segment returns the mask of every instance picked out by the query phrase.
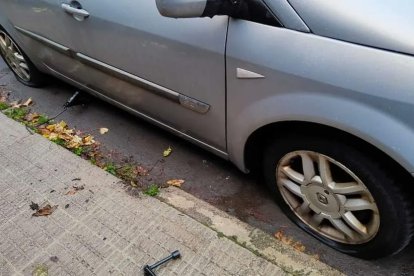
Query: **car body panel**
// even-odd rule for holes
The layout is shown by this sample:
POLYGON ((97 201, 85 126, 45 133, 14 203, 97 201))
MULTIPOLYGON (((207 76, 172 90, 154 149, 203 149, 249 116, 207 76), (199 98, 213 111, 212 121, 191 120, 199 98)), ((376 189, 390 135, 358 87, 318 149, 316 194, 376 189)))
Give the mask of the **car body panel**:
POLYGON ((229 158, 235 162, 240 169, 245 170, 244 147, 250 135, 259 128, 276 122, 295 121, 310 122, 334 127, 359 137, 375 146, 396 160, 410 172, 414 171, 414 123, 414 111, 412 107, 414 100, 412 71, 414 73, 414 58, 407 56, 290 30, 272 27, 235 19, 231 19, 229 27, 227 51, 228 127, 228 148, 229 158), (238 67, 266 76, 260 79, 238 79, 235 74, 238 67), (263 55, 263 53, 272 53, 272 55, 263 55))
POLYGON ((148 87, 133 87, 110 76, 106 79, 94 77, 83 80, 93 87, 97 87, 107 96, 164 123, 222 150, 226 150, 225 129, 225 63, 224 57, 228 18, 224 16, 211 19, 173 19, 160 16, 154 0, 142 0, 138 10, 134 1, 128 1, 90 0, 82 3, 84 9, 92 15, 82 24, 79 34, 82 44, 79 52, 92 59, 104 63, 147 81, 149 85, 162 87, 183 97, 188 97, 196 104, 208 106, 206 112, 196 112, 168 97, 160 97, 159 93, 148 92, 148 87), (125 9, 133 12, 125 13, 125 9))
POLYGON ((366 0, 362 1, 358 0, 334 1, 318 0, 288 0, 291 4, 310 28, 313 33, 323 36, 384 49, 410 54, 414 54, 414 1, 410 0, 401 0, 397 1, 383 0, 366 0))
POLYGON ((135 1, 125 1, 120 3, 111 1, 103 2, 88 1, 81 7, 91 13, 88 18, 80 22, 64 11, 57 0, 51 1, 40 2, 33 8, 29 2, 17 4, 6 1, 5 8, 12 11, 10 19, 24 37, 23 45, 30 43, 28 56, 37 55, 40 62, 49 68, 122 104, 136 110, 181 132, 202 141, 221 151, 226 151, 225 124, 225 63, 224 57, 228 18, 224 16, 212 19, 199 19, 179 20, 160 17, 153 0, 141 1, 142 8, 123 16, 121 11, 134 9, 135 1), (47 32, 46 20, 54 22, 53 32, 47 32), (29 21, 36 22, 39 15, 43 18, 39 26, 30 26, 29 21), (193 82, 182 82, 183 78, 192 78, 193 82), (106 12, 110 5, 114 5, 111 13, 106 12), (158 18, 159 24, 150 24, 158 18), (67 27, 75 32, 67 32, 67 27))
MULTIPOLYGON (((13 27, 17 27, 23 30, 27 30, 37 36, 53 42, 67 49, 77 51, 78 47, 78 40, 72 38, 76 36, 79 22, 70 18, 62 16, 62 11, 60 7, 60 2, 56 0, 20 1, 2 0, 0 3, 0 9, 7 11, 7 16, 8 20, 13 27)), ((71 77, 75 77, 78 72, 74 62, 70 59, 66 59, 66 54, 51 48, 46 44, 40 42, 32 37, 28 36, 19 30, 16 40, 21 42, 22 47, 27 55, 33 57, 33 61, 41 70, 44 69, 43 63, 53 64, 56 69, 63 72, 71 77)), ((16 28, 11 29, 9 27, 6 31, 16 33, 16 28)))
MULTIPOLYGON (((152 3, 149 14, 139 12, 140 18, 124 17, 114 6, 110 15, 105 14, 106 6, 83 1, 84 8, 91 10, 91 17, 81 22, 76 21, 56 7, 55 26, 65 30, 62 24, 66 19, 80 28, 72 36, 79 41, 68 41, 47 32, 47 28, 39 29, 14 15, 9 18, 9 8, 4 2, 17 7, 34 18, 35 7, 50 1, 20 1, 0 0, 0 22, 16 39, 39 68, 88 91, 135 114, 155 123, 233 162, 243 171, 247 171, 244 152, 246 142, 255 131, 267 125, 281 122, 298 121, 315 123, 333 127, 354 135, 370 143, 390 156, 410 172, 414 172, 414 132, 413 112, 414 62, 413 57, 374 48, 384 48, 377 44, 366 47, 359 42, 350 43, 308 33, 298 20, 287 15, 281 23, 293 22, 291 29, 274 27, 242 20, 231 19, 228 27, 227 17, 217 17, 213 19, 166 19, 156 14, 154 1, 145 0, 142 5, 152 3), (178 93, 209 104, 211 110, 205 114, 198 113, 154 92, 153 88, 142 85, 145 80, 167 93, 178 93), (71 50, 62 54, 54 49, 45 49, 44 43, 16 30, 13 25, 59 43, 71 50), (237 78, 237 68, 261 75, 265 78, 237 78), (137 81, 138 85, 120 75, 127 75, 137 81), (141 40, 125 33, 130 31, 141 40), (154 19, 160 24, 148 24, 154 19), (128 45, 121 46, 124 38, 128 45), (224 65, 226 51, 226 68, 224 65)), ((132 10, 133 1, 124 1, 124 9, 132 10)), ((384 39, 391 51, 398 51, 396 45, 384 39)), ((267 4, 274 12, 278 6, 267 4)), ((39 14, 49 14, 47 10, 39 10, 39 14)))

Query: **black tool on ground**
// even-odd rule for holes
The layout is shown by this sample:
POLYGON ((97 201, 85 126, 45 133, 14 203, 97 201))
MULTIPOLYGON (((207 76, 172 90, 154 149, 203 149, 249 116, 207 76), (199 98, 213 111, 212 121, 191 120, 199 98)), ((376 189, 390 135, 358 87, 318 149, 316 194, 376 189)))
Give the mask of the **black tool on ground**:
POLYGON ((153 270, 165 263, 171 260, 174 260, 180 258, 181 256, 180 252, 177 250, 173 252, 172 251, 171 255, 163 259, 152 265, 146 265, 144 268, 144 275, 147 276, 156 276, 155 272, 153 270))
POLYGON ((77 100, 79 95, 80 95, 80 92, 78 91, 76 91, 67 101, 63 106, 64 108, 68 108, 79 104, 82 104, 77 100))

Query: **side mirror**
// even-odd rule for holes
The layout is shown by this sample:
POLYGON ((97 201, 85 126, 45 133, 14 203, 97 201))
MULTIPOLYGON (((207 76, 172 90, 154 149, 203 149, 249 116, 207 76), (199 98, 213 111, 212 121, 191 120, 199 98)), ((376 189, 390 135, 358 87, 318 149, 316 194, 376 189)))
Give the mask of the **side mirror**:
POLYGON ((179 18, 211 17, 218 15, 225 15, 234 16, 238 14, 240 9, 243 5, 243 0, 156 0, 157 7, 160 14, 166 17, 179 18))

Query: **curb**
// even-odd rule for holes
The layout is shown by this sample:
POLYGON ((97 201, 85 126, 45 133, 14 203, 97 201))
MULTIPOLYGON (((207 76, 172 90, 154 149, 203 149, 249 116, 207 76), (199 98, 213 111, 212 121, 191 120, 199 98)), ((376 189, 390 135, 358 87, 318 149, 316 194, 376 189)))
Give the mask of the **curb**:
POLYGON ((174 187, 163 189, 157 198, 217 232, 218 235, 226 237, 249 250, 255 254, 269 261, 282 268, 286 273, 294 275, 345 275, 340 272, 308 255, 296 251, 291 247, 287 246, 270 235, 259 229, 253 227, 235 218, 205 202, 191 195, 184 191, 174 187))

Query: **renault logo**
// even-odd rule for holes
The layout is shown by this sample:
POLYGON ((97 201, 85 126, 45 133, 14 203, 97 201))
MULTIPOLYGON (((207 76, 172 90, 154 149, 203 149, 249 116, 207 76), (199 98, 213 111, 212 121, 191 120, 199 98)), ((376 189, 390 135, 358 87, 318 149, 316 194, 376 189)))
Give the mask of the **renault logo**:
POLYGON ((322 194, 318 193, 317 192, 317 197, 319 202, 325 205, 329 204, 328 203, 328 201, 327 197, 322 194))

